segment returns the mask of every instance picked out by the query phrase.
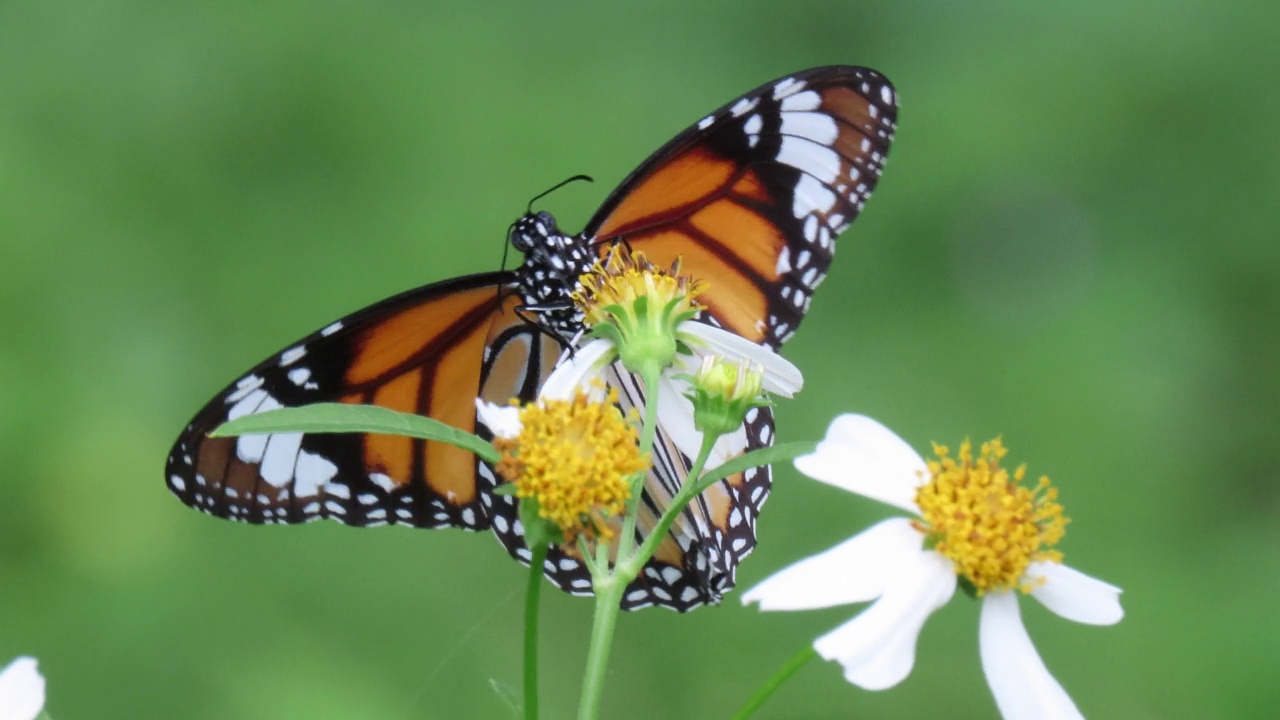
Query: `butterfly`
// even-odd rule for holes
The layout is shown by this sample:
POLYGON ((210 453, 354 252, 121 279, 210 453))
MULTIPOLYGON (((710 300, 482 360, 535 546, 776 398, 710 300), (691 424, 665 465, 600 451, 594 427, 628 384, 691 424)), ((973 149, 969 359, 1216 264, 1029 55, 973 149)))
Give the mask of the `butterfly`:
MULTIPOLYGON (((509 242, 526 256, 518 268, 437 282, 390 297, 321 328, 261 362, 219 393, 184 428, 166 461, 166 485, 185 504, 214 516, 250 523, 294 524, 328 518, 359 527, 395 523, 420 528, 491 529, 513 558, 531 561, 512 497, 493 493, 499 481, 489 465, 451 445, 387 435, 285 433, 213 439, 206 434, 228 420, 277 408, 324 402, 367 403, 430 417, 490 437, 475 415, 475 400, 530 402, 561 357, 562 346, 583 331, 581 316, 568 299, 579 276, 614 243, 622 242, 664 267, 680 256, 685 273, 708 282, 701 319, 776 350, 795 332, 831 262, 835 239, 858 215, 880 177, 895 127, 898 96, 890 82, 873 69, 834 65, 798 72, 760 86, 711 113, 666 143, 623 180, 578 235, 563 233, 551 213, 529 210, 510 227, 509 242)), ((771 476, 767 465, 726 479, 692 502, 622 600, 626 610, 658 605, 683 612, 718 600, 733 585, 736 566, 756 545, 755 521, 768 496, 771 476)), ((642 501, 638 534, 647 533, 687 474, 692 459, 661 429, 642 501)), ((545 577, 568 593, 591 594, 591 577, 573 550, 555 547, 544 564, 545 577)), ((769 408, 758 408, 726 445, 738 453, 771 444, 774 425, 769 408)), ((617 366, 611 376, 626 406, 644 405, 638 380, 617 366)))

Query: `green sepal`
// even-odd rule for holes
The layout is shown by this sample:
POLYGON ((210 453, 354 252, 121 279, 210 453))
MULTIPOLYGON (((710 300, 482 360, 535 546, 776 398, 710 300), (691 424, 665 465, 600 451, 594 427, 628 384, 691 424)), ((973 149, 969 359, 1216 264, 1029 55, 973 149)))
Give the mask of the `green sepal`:
POLYGON ((520 500, 518 511, 518 516, 524 528, 525 543, 530 548, 541 545, 549 546, 563 543, 565 539, 562 530, 552 522, 540 516, 539 504, 534 497, 527 497, 520 500))

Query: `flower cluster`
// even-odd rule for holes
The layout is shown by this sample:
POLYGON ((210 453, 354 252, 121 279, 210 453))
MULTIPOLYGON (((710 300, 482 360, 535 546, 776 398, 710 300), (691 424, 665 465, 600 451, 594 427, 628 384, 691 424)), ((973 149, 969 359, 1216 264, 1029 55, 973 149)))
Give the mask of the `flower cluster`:
POLYGON ((503 454, 497 469, 502 476, 514 484, 517 497, 536 499, 539 515, 559 528, 566 543, 574 543, 580 535, 589 540, 613 536, 608 520, 621 513, 630 495, 628 477, 648 468, 647 460, 640 454, 636 428, 616 407, 616 390, 609 390, 605 402, 590 402, 584 392, 568 400, 547 399, 520 409, 513 423, 510 415, 497 420, 489 406, 480 406, 481 415, 496 429, 495 447, 503 454))

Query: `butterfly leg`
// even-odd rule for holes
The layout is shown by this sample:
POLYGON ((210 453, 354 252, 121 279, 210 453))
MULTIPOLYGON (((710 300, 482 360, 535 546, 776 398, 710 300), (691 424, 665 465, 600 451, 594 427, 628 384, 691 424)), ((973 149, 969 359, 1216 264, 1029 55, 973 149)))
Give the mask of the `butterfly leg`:
POLYGON ((572 357, 574 350, 572 342, 553 327, 549 327, 541 321, 540 315, 546 313, 562 313, 573 310, 573 305, 571 301, 567 301, 541 304, 520 304, 515 309, 515 314, 536 331, 549 337, 553 340, 572 357))

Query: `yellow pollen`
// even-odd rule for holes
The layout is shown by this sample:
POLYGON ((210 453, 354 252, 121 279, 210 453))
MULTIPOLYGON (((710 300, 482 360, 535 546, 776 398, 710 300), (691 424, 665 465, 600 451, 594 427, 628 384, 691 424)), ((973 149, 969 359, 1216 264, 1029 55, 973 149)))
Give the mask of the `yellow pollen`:
POLYGON ((1028 593, 1034 588, 1021 579, 1031 562, 1043 560, 1061 562, 1062 554, 1050 548, 1062 539, 1067 521, 1057 501, 1057 491, 1043 475, 1033 488, 1021 484, 1026 474, 1025 465, 1017 467, 1012 474, 999 463, 1008 452, 998 438, 981 445, 979 457, 974 458, 969 440, 961 444, 958 457, 952 457, 946 446, 934 445, 935 459, 927 462, 932 479, 917 491, 915 500, 924 518, 915 522, 916 528, 926 535, 928 545, 951 560, 956 571, 973 585, 979 595, 991 590, 1017 589, 1028 593))
POLYGON ((681 274, 682 258, 676 258, 668 269, 651 263, 643 252, 631 252, 625 244, 619 243, 613 246, 605 257, 596 261, 588 271, 578 278, 578 288, 572 294, 572 300, 583 311, 587 325, 594 326, 611 319, 610 306, 633 307, 638 298, 646 297, 650 308, 663 309, 674 300, 680 301, 673 307, 676 315, 703 309, 694 299, 707 288, 707 283, 681 274))
POLYGON ((520 414, 522 429, 517 437, 495 440, 494 445, 503 455, 497 466, 498 473, 515 484, 518 498, 536 498, 541 516, 559 527, 570 545, 581 535, 588 539, 612 537, 607 521, 622 512, 630 494, 628 477, 647 468, 649 463, 639 452, 637 432, 616 407, 617 391, 611 389, 605 403, 589 402, 585 394, 579 393, 571 400, 546 400, 524 407, 520 414))

